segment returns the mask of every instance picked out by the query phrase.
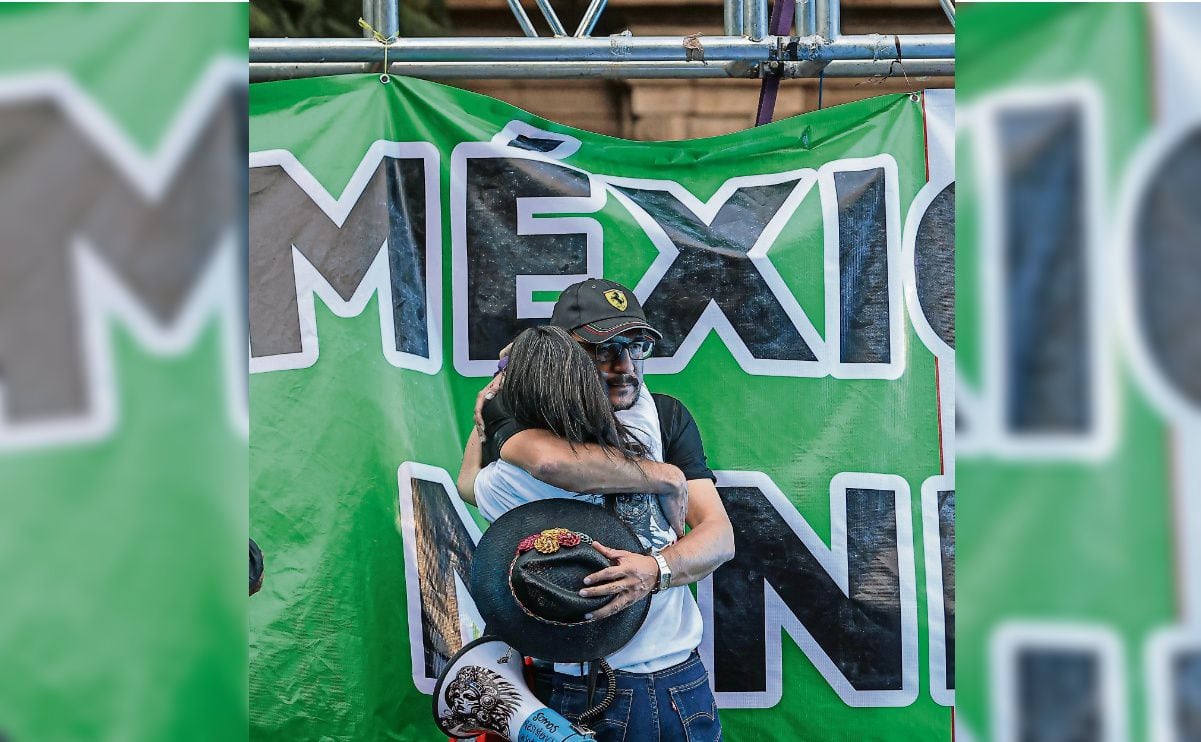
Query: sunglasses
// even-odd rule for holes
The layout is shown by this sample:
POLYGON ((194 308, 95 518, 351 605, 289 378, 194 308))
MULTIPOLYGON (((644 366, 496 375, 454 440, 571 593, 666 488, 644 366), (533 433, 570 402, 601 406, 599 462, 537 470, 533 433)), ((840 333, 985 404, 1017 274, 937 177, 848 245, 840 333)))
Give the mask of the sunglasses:
POLYGON ((599 344, 587 344, 596 362, 609 363, 618 360, 623 352, 628 351, 631 360, 644 360, 652 355, 655 345, 654 339, 646 337, 630 338, 622 338, 618 337, 599 344))

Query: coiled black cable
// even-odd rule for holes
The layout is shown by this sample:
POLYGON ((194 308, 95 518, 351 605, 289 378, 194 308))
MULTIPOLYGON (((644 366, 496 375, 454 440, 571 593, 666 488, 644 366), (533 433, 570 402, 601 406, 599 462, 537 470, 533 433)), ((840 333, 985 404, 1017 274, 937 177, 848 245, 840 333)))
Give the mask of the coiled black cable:
POLYGON ((615 673, 604 658, 597 661, 601 672, 607 679, 607 689, 604 697, 601 702, 583 712, 579 717, 579 724, 585 725, 602 714, 611 706, 616 696, 616 680, 615 673))

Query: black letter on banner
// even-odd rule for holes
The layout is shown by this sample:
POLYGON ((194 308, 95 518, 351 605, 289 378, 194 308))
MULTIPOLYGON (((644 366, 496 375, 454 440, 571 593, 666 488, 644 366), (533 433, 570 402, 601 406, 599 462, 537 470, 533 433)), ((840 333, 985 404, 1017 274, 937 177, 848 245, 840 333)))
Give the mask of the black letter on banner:
POLYGON ((1103 697, 1101 659, 1097 653, 1088 649, 1030 647, 1016 650, 1016 698, 1017 704, 1016 739, 1032 742, 1057 742, 1061 740, 1101 740, 1107 738, 1105 726, 1107 718, 1103 697))
POLYGON ((384 157, 340 229, 281 167, 272 165, 250 169, 250 281, 254 289, 250 298, 251 358, 302 352, 302 344, 292 252, 294 246, 344 300, 350 300, 387 239, 395 350, 428 358, 430 352, 426 318, 425 254, 426 234, 425 164, 420 158, 384 157))
POLYGON ((1201 407, 1201 336, 1197 331, 1201 317, 1201 213, 1196 201, 1201 184, 1201 129, 1194 129, 1161 160, 1139 200, 1135 233, 1135 260, 1138 290, 1137 327, 1159 371, 1177 391, 1193 405, 1201 407))
POLYGON ((783 183, 740 188, 726 201, 708 226, 667 191, 614 187, 645 211, 663 230, 680 253, 642 304, 649 323, 664 334, 656 355, 673 356, 710 302, 715 302, 756 359, 812 361, 817 358, 797 330, 793 322, 747 254, 800 181, 794 180, 783 183))
POLYGON ((895 504, 892 490, 846 489, 849 598, 757 487, 723 487, 718 488, 735 531, 736 557, 713 573, 714 671, 717 692, 766 692, 765 583, 769 584, 857 691, 896 690, 903 688, 902 626, 895 504))
POLYGON ((939 548, 942 576, 943 604, 943 621, 946 661, 945 677, 947 690, 955 690, 955 490, 941 490, 937 492, 939 537, 939 548))
POLYGON ((585 234, 518 235, 517 203, 520 198, 541 197, 588 197, 591 191, 587 175, 557 164, 532 159, 479 157, 466 159, 466 246, 468 287, 468 357, 472 359, 495 359, 502 348, 524 329, 548 322, 545 318, 517 319, 516 275, 586 274, 587 270, 587 238, 585 234))
POLYGON ((955 183, 950 183, 931 202, 920 220, 915 240, 914 261, 917 295, 922 312, 931 328, 950 348, 955 348, 955 183))
POLYGON ((1172 695, 1169 705, 1171 716, 1171 727, 1176 739, 1182 742, 1195 742, 1201 739, 1201 651, 1194 649, 1180 651, 1170 656, 1170 691, 1172 695))
POLYGON ((890 334, 886 205, 886 176, 883 168, 864 171, 834 172, 834 180, 837 196, 839 242, 840 298, 840 361, 846 363, 888 363, 890 359, 890 334))
POLYGON ((454 574, 458 575, 464 585, 469 587, 475 544, 449 500, 450 495, 442 484, 414 477, 412 483, 413 515, 421 607, 421 622, 426 678, 436 678, 449 660, 461 648, 460 617, 454 574))
POLYGON ((1006 404, 1004 411, 1006 427, 1017 433, 1083 432, 1092 426, 1095 414, 1091 405, 1093 379, 1086 369, 1091 355, 1088 327, 1086 195, 1082 110, 1074 103, 1036 109, 1001 112, 998 125, 1002 154, 1003 211, 1004 241, 1000 246, 1006 282, 1002 289, 1002 311, 1007 315, 1004 358, 1010 386, 1002 391, 1006 404))
POLYGON ((83 136, 57 103, 48 99, 0 105, 5 123, 0 129, 0 152, 5 152, 6 184, 0 196, 0 373, 6 391, 5 410, 9 422, 30 423, 81 416, 91 407, 81 323, 81 286, 77 285, 71 241, 82 239, 157 323, 172 326, 222 238, 238 225, 240 192, 228 185, 239 180, 245 156, 246 98, 235 90, 218 101, 159 199, 150 203, 113 164, 114 154, 94 148, 92 137, 83 136))

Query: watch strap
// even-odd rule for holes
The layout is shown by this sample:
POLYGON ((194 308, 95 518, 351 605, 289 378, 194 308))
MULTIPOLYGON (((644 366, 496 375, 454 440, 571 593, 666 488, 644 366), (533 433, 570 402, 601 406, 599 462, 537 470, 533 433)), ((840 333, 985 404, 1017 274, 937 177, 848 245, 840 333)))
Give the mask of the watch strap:
POLYGON ((657 585, 651 592, 653 594, 665 590, 669 587, 672 573, 670 567, 660 551, 655 550, 650 553, 656 561, 659 567, 659 580, 657 585))

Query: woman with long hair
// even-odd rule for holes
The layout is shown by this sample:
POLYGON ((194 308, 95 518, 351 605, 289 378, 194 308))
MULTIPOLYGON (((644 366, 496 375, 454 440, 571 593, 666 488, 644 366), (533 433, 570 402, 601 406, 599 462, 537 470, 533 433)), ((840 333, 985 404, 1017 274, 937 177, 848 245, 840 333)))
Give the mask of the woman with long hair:
MULTIPOLYGON (((617 419, 593 358, 564 329, 547 325, 527 329, 516 338, 509 349, 504 385, 499 394, 501 405, 524 429, 534 428, 547 430, 572 445, 594 444, 609 455, 637 463, 649 454, 648 431, 632 429, 617 419)), ((682 535, 686 503, 676 498, 634 493, 616 496, 615 508, 618 515, 638 532, 675 530, 676 536, 682 535), (637 521, 648 520, 649 529, 639 529, 637 521)), ((491 481, 501 493, 502 512, 521 503, 521 495, 534 481, 543 488, 546 496, 586 496, 590 493, 569 493, 541 482, 522 469, 499 459, 491 481), (513 496, 511 503, 504 498, 505 493, 513 496)), ((460 482, 474 481, 481 464, 482 452, 472 439, 460 475, 460 482)), ((460 485, 460 493, 469 501, 475 500, 468 488, 460 485)), ((666 542, 646 544, 661 548, 666 542)))
POLYGON ((548 325, 531 328, 520 334, 511 347, 506 372, 506 382, 500 393, 502 401, 522 427, 545 429, 571 443, 595 443, 608 453, 631 459, 646 454, 646 449, 615 416, 608 395, 597 373, 595 363, 585 350, 561 328, 548 325))

